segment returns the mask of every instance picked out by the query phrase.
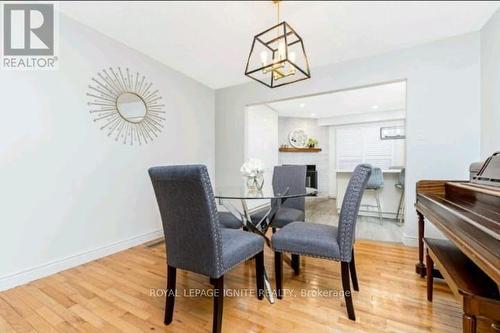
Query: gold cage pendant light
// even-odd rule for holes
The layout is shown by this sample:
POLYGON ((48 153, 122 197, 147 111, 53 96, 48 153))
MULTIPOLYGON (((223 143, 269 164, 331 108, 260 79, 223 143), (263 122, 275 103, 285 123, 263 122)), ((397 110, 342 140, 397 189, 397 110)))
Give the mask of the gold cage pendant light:
POLYGON ((311 77, 309 65, 302 38, 296 32, 286 21, 280 22, 279 1, 274 1, 277 7, 277 20, 278 24, 260 33, 254 37, 252 45, 246 66, 245 75, 271 88, 277 87, 304 80, 311 77))

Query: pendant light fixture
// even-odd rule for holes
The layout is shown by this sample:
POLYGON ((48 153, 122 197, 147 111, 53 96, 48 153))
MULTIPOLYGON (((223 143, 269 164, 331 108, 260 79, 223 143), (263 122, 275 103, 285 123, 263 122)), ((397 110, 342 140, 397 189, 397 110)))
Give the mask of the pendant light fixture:
POLYGON ((309 65, 302 38, 296 32, 286 21, 280 22, 280 1, 272 1, 276 4, 277 10, 277 24, 254 37, 252 45, 246 66, 245 75, 271 88, 277 87, 311 78, 309 65))

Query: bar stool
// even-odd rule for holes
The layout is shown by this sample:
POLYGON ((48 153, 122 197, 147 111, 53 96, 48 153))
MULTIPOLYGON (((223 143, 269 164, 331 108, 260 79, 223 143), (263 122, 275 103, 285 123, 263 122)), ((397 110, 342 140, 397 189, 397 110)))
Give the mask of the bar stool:
POLYGON ((401 196, 398 207, 397 214, 396 218, 399 220, 399 224, 402 224, 404 219, 405 206, 404 203, 405 183, 405 168, 403 168, 400 173, 399 176, 399 180, 397 184, 395 184, 395 187, 401 190, 401 196))
POLYGON ((363 204, 363 206, 368 207, 376 207, 378 211, 379 220, 381 225, 383 223, 382 210, 380 200, 380 192, 383 187, 384 183, 383 174, 381 169, 377 167, 373 167, 371 175, 368 181, 365 191, 373 191, 376 201, 376 206, 373 205, 363 204))

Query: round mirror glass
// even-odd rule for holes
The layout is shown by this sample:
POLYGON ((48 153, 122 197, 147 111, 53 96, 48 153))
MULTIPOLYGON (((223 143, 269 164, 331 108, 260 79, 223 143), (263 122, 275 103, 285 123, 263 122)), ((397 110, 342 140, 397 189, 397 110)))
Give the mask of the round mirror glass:
POLYGON ((133 123, 137 123, 141 122, 144 118, 146 114, 147 110, 146 106, 142 98, 136 94, 127 92, 122 94, 118 97, 116 102, 118 110, 121 116, 126 120, 133 123))

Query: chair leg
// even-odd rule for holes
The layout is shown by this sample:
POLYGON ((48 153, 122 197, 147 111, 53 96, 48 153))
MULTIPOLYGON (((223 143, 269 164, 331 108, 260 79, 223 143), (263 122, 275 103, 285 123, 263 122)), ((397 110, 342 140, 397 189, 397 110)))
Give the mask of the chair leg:
POLYGON ((172 321, 175 301, 176 289, 176 268, 168 265, 167 270, 167 284, 166 297, 165 312, 164 321, 165 325, 169 325, 172 321))
POLYGON ((355 291, 359 291, 359 287, 358 283, 356 270, 355 263, 354 248, 352 251, 352 258, 350 263, 349 264, 350 273, 352 282, 353 288, 355 291))
POLYGON ((341 262, 341 272, 342 282, 344 294, 348 316, 349 319, 355 321, 355 315, 351 292, 350 287, 349 266, 349 262, 341 262))
POLYGON ((402 191, 397 210, 396 219, 400 221, 401 210, 402 208, 402 204, 404 196, 404 190, 402 190, 402 191))
POLYGON ((430 257, 428 252, 427 251, 426 258, 426 272, 427 292, 427 300, 432 303, 433 297, 433 270, 434 264, 432 258, 430 257))
POLYGON ((282 300, 283 296, 283 254, 280 252, 275 252, 275 268, 276 288, 277 298, 282 300))
POLYGON ((262 251, 255 256, 256 262, 256 278, 257 298, 261 301, 264 297, 264 252, 262 251))
POLYGON ((299 275, 300 271, 300 256, 295 254, 292 254, 291 257, 291 266, 294 271, 294 273, 295 275, 299 275))
POLYGON ((400 225, 402 225, 404 220, 405 208, 405 204, 404 197, 405 191, 403 187, 402 201, 401 212, 399 222, 400 225))
POLYGON ((274 227, 272 227, 272 232, 273 234, 276 233, 276 228, 274 227))
POLYGON ((380 195, 379 190, 376 190, 375 193, 375 197, 377 205, 378 212, 380 224, 384 223, 383 222, 382 211, 380 200, 380 195))
POLYGON ((217 279, 213 279, 214 285, 214 303, 213 322, 213 326, 212 333, 220 333, 222 328, 223 303, 224 292, 224 288, 223 275, 217 279))

